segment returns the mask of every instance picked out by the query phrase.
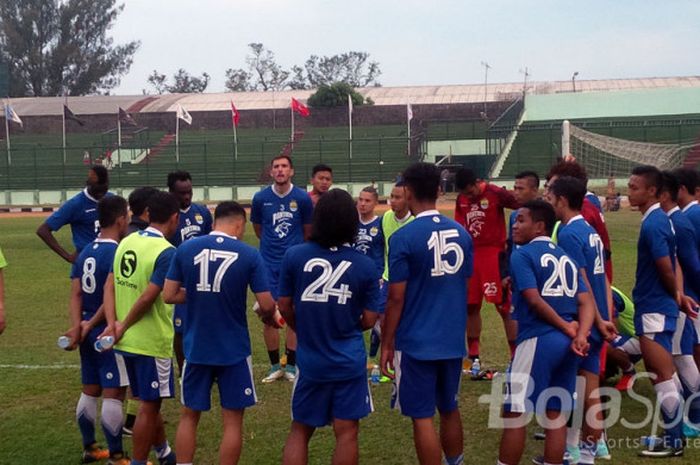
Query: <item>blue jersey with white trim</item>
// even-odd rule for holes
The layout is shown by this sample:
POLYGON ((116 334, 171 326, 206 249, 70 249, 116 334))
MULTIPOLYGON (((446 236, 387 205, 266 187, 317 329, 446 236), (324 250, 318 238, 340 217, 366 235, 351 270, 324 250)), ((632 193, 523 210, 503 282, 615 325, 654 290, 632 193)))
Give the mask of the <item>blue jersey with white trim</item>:
MULTIPOLYGON (((85 187, 85 189, 70 199, 66 202, 45 221, 51 231, 57 231, 66 224, 70 225, 72 234, 72 241, 77 252, 80 252, 88 244, 97 238, 100 230, 97 208, 98 200, 91 196, 85 187)), ((112 195, 110 192, 105 195, 112 195)))
POLYGON ((465 353, 465 340, 467 289, 466 283, 473 270, 473 246, 471 236, 457 222, 442 215, 435 209, 418 214, 412 222, 404 226, 391 235, 389 249, 389 269, 390 283, 406 283, 404 305, 396 334, 395 348, 421 360, 437 360, 463 357, 465 353))
POLYGON ((380 275, 373 262, 367 257, 348 246, 324 248, 313 241, 292 247, 286 252, 281 265, 279 288, 279 297, 289 297, 293 299, 297 338, 297 363, 305 378, 317 381, 342 381, 366 374, 366 352, 360 318, 365 310, 377 312, 380 307, 379 283, 380 275))
POLYGON ((212 216, 209 210, 205 205, 192 203, 186 210, 180 210, 177 230, 169 240, 176 247, 182 243, 193 238, 209 234, 212 229, 212 216))
MULTIPOLYGON (((560 226, 557 245, 563 249, 565 253, 575 261, 579 268, 585 269, 586 273, 598 311, 604 320, 610 321, 607 296, 607 283, 604 266, 605 256, 603 242, 595 230, 579 215, 570 220, 566 225, 560 226)), ((595 325, 592 329, 592 337, 599 342, 603 340, 595 325)))
POLYGON ((632 293, 637 319, 646 313, 658 313, 677 318, 679 310, 675 300, 675 296, 670 295, 663 286, 655 263, 659 258, 669 257, 675 265, 676 242, 671 222, 658 203, 650 207, 644 215, 641 224, 637 247, 637 263, 635 285, 632 293))
POLYGON ((84 320, 89 320, 97 311, 103 302, 103 289, 108 275, 111 271, 118 243, 114 240, 97 238, 85 247, 71 267, 71 279, 79 279, 81 284, 81 307, 84 320))
POLYGON ((379 273, 382 274, 384 270, 384 237, 382 227, 382 217, 376 216, 366 224, 360 221, 356 238, 352 247, 372 259, 376 266, 379 273))
POLYGON ((557 329, 540 318, 529 306, 522 294, 524 290, 535 289, 560 317, 569 322, 578 319, 578 294, 588 291, 578 271, 578 265, 565 253, 563 249, 552 243, 550 237, 538 237, 514 250, 511 259, 511 272, 513 287, 514 314, 518 322, 518 343, 530 338, 542 335, 557 329))
POLYGON ((292 186, 289 192, 284 195, 278 195, 271 186, 256 193, 253 198, 251 212, 251 223, 261 225, 260 252, 268 266, 279 265, 287 249, 294 245, 304 243, 304 226, 312 223, 313 205, 307 192, 297 187, 292 186))
POLYGON ((700 295, 700 258, 697 243, 696 233, 690 221, 681 211, 678 206, 666 213, 671 221, 675 233, 676 243, 676 255, 683 274, 684 289, 684 293, 697 300, 700 295))
POLYGON ((183 321, 183 347, 187 362, 210 365, 231 365, 239 362, 251 354, 249 335, 246 312, 248 287, 255 293, 269 291, 265 266, 257 250, 231 236, 215 231, 208 235, 191 239, 180 245, 177 249, 167 274, 167 279, 180 282, 186 291, 186 302, 183 321))
POLYGON ((683 208, 682 211, 683 215, 689 220, 695 231, 697 248, 700 252, 700 206, 697 201, 692 201, 683 208))

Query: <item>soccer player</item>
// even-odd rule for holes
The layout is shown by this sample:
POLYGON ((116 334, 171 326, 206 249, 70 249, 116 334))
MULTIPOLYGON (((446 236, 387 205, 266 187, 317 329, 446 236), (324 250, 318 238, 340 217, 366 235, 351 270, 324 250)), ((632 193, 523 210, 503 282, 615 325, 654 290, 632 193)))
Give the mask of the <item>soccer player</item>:
POLYGON ((472 241, 468 233, 454 221, 440 214, 435 207, 439 193, 440 173, 438 166, 426 163, 413 163, 403 173, 406 201, 416 220, 396 231, 391 237, 389 253, 389 288, 383 332, 380 364, 383 374, 396 380, 392 404, 404 415, 412 418, 414 441, 419 462, 424 465, 439 465, 443 451, 448 465, 463 464, 463 434, 458 402, 462 363, 465 352, 465 344, 467 291, 473 267, 472 241), (440 414, 440 440, 434 430, 433 421, 436 407, 440 414))
POLYGON ((109 184, 108 173, 105 167, 98 165, 94 165, 89 170, 85 189, 66 202, 43 223, 38 227, 36 234, 58 255, 69 263, 73 263, 83 248, 97 237, 99 230, 99 223, 97 209, 97 202, 108 193, 109 184), (70 225, 72 234, 72 241, 76 252, 70 253, 57 241, 52 232, 57 231, 66 224, 70 225))
POLYGON ((332 187, 333 177, 332 167, 321 163, 316 165, 312 169, 312 176, 310 181, 312 186, 312 190, 308 194, 311 199, 313 206, 315 206, 320 198, 332 187))
POLYGON ((586 186, 581 180, 567 176, 561 176, 551 183, 547 196, 548 202, 553 205, 556 216, 561 222, 558 234, 558 245, 574 262, 578 268, 579 275, 585 284, 595 308, 595 322, 589 339, 590 345, 588 353, 580 362, 577 374, 584 378, 583 391, 578 393, 578 398, 583 399, 586 420, 581 438, 580 425, 575 424, 570 428, 567 448, 573 463, 594 464, 598 444, 603 432, 599 393, 600 355, 604 340, 613 340, 617 330, 610 320, 608 308, 608 285, 604 267, 604 253, 602 239, 584 219, 580 212, 586 193, 586 186))
POLYGON ((475 274, 470 282, 468 310, 467 340, 469 357, 472 361, 479 358, 481 328, 482 322, 480 312, 483 299, 494 304, 502 319, 507 340, 512 347, 516 338, 517 326, 510 318, 510 304, 507 300, 507 292, 503 291, 499 259, 505 251, 506 237, 504 208, 516 209, 519 205, 512 193, 503 188, 495 186, 477 178, 472 169, 462 168, 456 174, 455 183, 459 193, 456 201, 455 220, 465 228, 472 238, 474 247, 474 261, 480 265, 475 268, 475 274))
POLYGON ((608 353, 608 363, 611 367, 618 366, 622 372, 622 374, 614 389, 624 392, 628 390, 632 387, 636 372, 635 365, 641 358, 641 350, 638 339, 636 336, 634 326, 634 315, 635 313, 634 304, 630 298, 614 286, 611 286, 616 326, 618 329, 618 334, 611 344, 611 349, 608 353))
POLYGON ((140 187, 131 192, 128 198, 129 208, 131 212, 131 218, 128 227, 128 234, 146 229, 149 225, 148 212, 146 208, 148 200, 154 193, 158 192, 158 190, 152 187, 140 187))
MULTIPOLYGON (((294 175, 293 163, 289 156, 279 155, 271 161, 271 173, 273 184, 255 194, 252 201, 251 218, 256 235, 260 240, 260 252, 267 267, 269 275, 268 281, 273 298, 277 301, 279 267, 285 252, 290 247, 304 242, 310 235, 313 210, 311 199, 305 191, 293 185, 291 180, 294 175)), ((262 383, 271 383, 283 377, 290 381, 294 381, 296 374, 296 336, 292 328, 286 327, 286 351, 287 359, 285 369, 281 369, 279 349, 279 333, 277 328, 266 324, 262 330, 271 366, 267 375, 263 378, 262 383)))
POLYGON ((683 455, 682 422, 678 417, 682 414, 680 389, 681 383, 675 371, 672 356, 672 340, 678 317, 680 301, 676 281, 674 260, 676 245, 670 220, 660 207, 658 200, 662 189, 662 174, 657 168, 650 166, 640 166, 633 169, 628 184, 628 193, 630 205, 638 208, 643 215, 637 249, 637 265, 633 299, 635 306, 635 329, 640 341, 641 350, 646 369, 654 375, 651 379, 661 407, 664 424, 668 426, 662 443, 654 444, 640 452, 640 456, 655 457, 672 457, 683 455))
POLYGON ((176 230, 179 217, 179 201, 171 193, 157 192, 148 200, 150 226, 141 232, 129 235, 120 244, 116 252, 113 267, 105 287, 105 314, 109 325, 104 334, 114 334, 116 351, 124 356, 131 388, 134 395, 140 399, 140 407, 133 430, 133 452, 132 465, 145 465, 151 445, 155 445, 156 455, 162 465, 175 465, 175 455, 167 441, 160 412, 162 400, 174 396, 174 380, 172 367, 173 341, 172 307, 163 301, 161 292, 175 249, 167 240, 176 230))
MULTIPOLYGON (((212 228, 212 219, 211 214, 205 205, 192 203, 193 192, 191 175, 185 171, 175 171, 168 174, 167 180, 168 190, 179 200, 180 208, 178 227, 168 240, 176 247, 191 238, 209 234, 212 228)), ((184 358, 182 338, 182 330, 183 316, 185 312, 183 303, 174 306, 173 320, 175 329, 174 342, 174 351, 180 374, 182 373, 184 358)))
POLYGON ((246 315, 248 286, 253 291, 266 321, 271 321, 276 308, 267 284, 267 272, 258 251, 242 242, 246 221, 246 212, 238 203, 229 201, 217 205, 215 212, 214 231, 205 236, 190 239, 178 248, 167 275, 163 291, 163 298, 166 303, 187 303, 184 314, 183 337, 186 362, 183 369, 182 396, 183 407, 178 427, 176 443, 178 464, 192 464, 195 451, 197 426, 202 412, 210 409, 211 388, 214 382, 218 383, 224 428, 219 455, 221 464, 237 464, 241 453, 244 408, 254 405, 257 401, 252 374, 251 348, 246 315))
MULTIPOLYGON (((358 233, 353 245, 355 249, 368 256, 372 259, 376 266, 380 276, 383 274, 385 262, 385 241, 382 226, 382 217, 375 215, 375 210, 378 203, 378 194, 376 189, 371 186, 364 187, 358 196, 357 205, 357 209, 360 219, 358 233)), ((370 347, 369 356, 373 358, 377 356, 380 340, 380 331, 381 321, 378 321, 372 329, 370 340, 370 347)), ((380 278, 379 284, 381 293, 384 298, 380 301, 379 310, 383 314, 386 294, 383 290, 384 286, 384 280, 380 278)))
POLYGON ((0 249, 0 334, 2 334, 6 327, 6 322, 4 288, 4 275, 3 271, 7 266, 7 262, 3 254, 2 249, 0 249))
POLYGON ((332 424, 337 444, 332 459, 333 464, 357 464, 359 460, 358 434, 360 419, 372 412, 372 402, 366 377, 366 352, 362 331, 372 327, 377 319, 379 292, 378 288, 379 272, 373 261, 349 246, 357 235, 358 219, 353 199, 347 192, 333 188, 319 200, 314 213, 312 234, 308 243, 292 247, 286 252, 281 266, 279 290, 279 308, 286 321, 297 332, 299 373, 292 394, 292 425, 284 448, 283 465, 307 464, 308 458, 308 443, 316 428, 332 424))
POLYGON ((126 388, 129 382, 123 357, 113 351, 97 352, 94 347, 97 337, 106 329, 103 306, 103 289, 113 262, 118 243, 126 234, 128 221, 127 201, 118 195, 101 198, 97 205, 100 235, 84 248, 73 265, 71 275, 71 286, 70 309, 71 328, 66 334, 72 341, 70 351, 79 346, 81 363, 82 391, 76 409, 76 417, 83 441, 82 463, 108 458, 111 465, 128 465, 129 461, 124 453, 122 443, 122 428, 123 418, 122 405, 126 388), (98 447, 95 438, 95 423, 97 415, 97 402, 102 395, 101 424, 108 446, 108 451, 98 447))
POLYGON ((525 446, 526 432, 526 413, 546 415, 545 432, 544 464, 562 464, 566 441, 566 421, 561 418, 562 412, 573 410, 573 398, 579 357, 584 357, 588 349, 587 335, 593 323, 594 315, 592 300, 573 260, 560 248, 552 243, 550 238, 555 222, 554 208, 545 201, 533 200, 520 207, 513 229, 514 242, 520 246, 511 255, 511 265, 513 284, 513 298, 518 326, 518 344, 508 374, 503 414, 505 423, 499 453, 498 465, 518 465, 525 446), (559 388, 559 395, 550 397, 545 403, 540 397, 549 388, 559 388))

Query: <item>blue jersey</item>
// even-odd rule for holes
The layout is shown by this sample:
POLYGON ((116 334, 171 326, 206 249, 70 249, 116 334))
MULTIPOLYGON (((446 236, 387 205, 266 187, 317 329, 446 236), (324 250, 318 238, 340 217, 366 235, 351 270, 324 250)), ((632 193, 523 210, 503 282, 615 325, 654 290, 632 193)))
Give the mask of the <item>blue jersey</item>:
POLYGON ((683 273, 684 293, 692 297, 697 300, 700 295, 700 258, 697 244, 696 233, 689 219, 680 211, 678 206, 666 213, 671 220, 675 235, 677 247, 676 252, 678 263, 683 273))
POLYGON ((312 224, 313 206, 311 200, 305 190, 292 186, 288 193, 282 196, 276 193, 270 185, 253 196, 251 212, 251 223, 261 225, 260 251, 268 266, 279 265, 286 251, 290 247, 304 242, 304 225, 312 224))
POLYGON ((536 289, 548 305, 552 307, 557 314, 566 321, 573 321, 578 319, 578 294, 588 291, 578 271, 578 265, 565 253, 563 249, 552 243, 549 237, 542 236, 537 238, 513 251, 511 258, 511 268, 512 272, 514 313, 518 322, 518 343, 530 338, 540 336, 558 329, 543 320, 532 310, 521 294, 527 289, 536 289))
POLYGON ((281 266, 279 295, 293 298, 298 345, 297 350, 297 363, 305 378, 317 381, 340 381, 366 375, 366 352, 360 319, 364 309, 377 312, 379 305, 379 273, 370 259, 348 246, 328 249, 312 242, 290 248, 285 255, 281 266))
POLYGON ((589 200, 598 210, 601 214, 601 218, 602 218, 603 210, 602 205, 599 198, 595 193, 588 191, 585 196, 585 198, 589 200))
POLYGON ((647 210, 642 219, 637 248, 637 263, 635 285, 632 293, 636 311, 635 318, 639 319, 643 315, 649 313, 659 313, 667 316, 678 317, 678 308, 674 296, 670 295, 663 286, 655 264, 656 260, 665 257, 669 257, 674 261, 676 246, 674 234, 671 223, 667 215, 661 209, 657 202, 647 210))
POLYGON ((192 203, 186 210, 180 210, 177 232, 168 240, 176 247, 187 240, 192 238, 209 234, 211 231, 213 222, 211 213, 205 205, 192 203))
POLYGON ((456 222, 442 215, 435 209, 418 214, 414 220, 390 236, 389 257, 389 274, 391 283, 406 282, 406 289, 404 306, 396 333, 395 348, 418 360, 437 360, 463 357, 465 353, 465 339, 467 290, 466 283, 473 270, 473 248, 471 236, 456 222))
POLYGON ((379 273, 382 274, 384 270, 384 237, 382 227, 382 218, 375 216, 371 221, 365 224, 360 221, 357 236, 353 247, 357 250, 371 258, 375 264, 379 273))
POLYGON ((167 274, 167 279, 180 282, 186 291, 186 308, 183 320, 183 346, 187 362, 209 365, 233 365, 243 360, 251 354, 250 342, 246 315, 248 286, 255 293, 269 291, 264 263, 257 250, 231 236, 215 231, 208 235, 189 240, 178 247, 167 274))
MULTIPOLYGON (((72 240, 76 251, 80 252, 83 248, 97 237, 100 229, 98 217, 97 206, 98 200, 91 196, 85 187, 84 190, 70 199, 66 202, 45 221, 51 231, 57 231, 65 225, 70 225, 72 233, 72 240)), ((112 195, 110 192, 106 195, 112 195)))
POLYGON ((682 212, 690 222, 694 228, 696 237, 698 250, 700 250, 700 206, 697 201, 692 201, 682 209, 682 212))
MULTIPOLYGON (((572 257, 579 269, 584 267, 598 311, 604 320, 610 321, 607 297, 607 284, 604 265, 605 257, 603 242, 595 230, 579 215, 571 219, 566 225, 560 226, 558 234, 558 244, 571 259, 572 257)), ((598 341, 602 341, 601 336, 595 325, 592 330, 592 337, 598 341)))
POLYGON ((514 249, 520 247, 513 242, 512 233, 512 229, 517 219, 517 215, 518 209, 512 211, 509 217, 508 222, 508 227, 506 243, 506 256, 501 265, 501 274, 503 279, 507 276, 510 276, 510 258, 512 254, 514 249))
POLYGON ((103 289, 108 275, 111 271, 118 243, 115 240, 98 238, 84 248, 72 266, 71 275, 71 279, 80 279, 82 300, 81 304, 83 319, 88 320, 95 314, 103 302, 103 289))

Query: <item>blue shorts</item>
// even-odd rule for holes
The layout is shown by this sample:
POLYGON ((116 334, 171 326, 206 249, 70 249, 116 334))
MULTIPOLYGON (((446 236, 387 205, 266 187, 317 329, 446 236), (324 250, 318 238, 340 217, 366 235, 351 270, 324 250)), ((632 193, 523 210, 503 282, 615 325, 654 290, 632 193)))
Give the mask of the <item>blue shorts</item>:
POLYGON ((172 363, 172 359, 168 358, 159 358, 120 351, 124 358, 131 388, 134 396, 144 401, 152 401, 164 398, 170 398, 174 396, 174 379, 172 363))
POLYGON ((378 306, 376 310, 377 314, 382 314, 385 312, 385 308, 388 296, 388 291, 389 285, 388 281, 384 281, 380 287, 378 306))
POLYGON ((112 350, 97 352, 94 348, 94 344, 97 338, 104 330, 104 325, 93 328, 79 347, 81 366, 81 377, 83 385, 98 385, 104 388, 114 388, 125 387, 129 385, 129 380, 125 363, 122 355, 116 353, 112 350))
POLYGON ((677 321, 676 328, 673 335, 672 344, 672 355, 693 355, 695 342, 697 340, 697 336, 694 325, 684 312, 680 312, 677 321))
POLYGON ((214 381, 218 386, 221 406, 225 409, 240 410, 255 405, 257 398, 252 377, 252 360, 250 356, 234 365, 220 366, 190 363, 186 361, 183 368, 181 396, 181 401, 184 406, 197 411, 208 411, 211 406, 211 391, 214 381))
POLYGON ((292 420, 311 427, 321 427, 331 424, 333 419, 348 420, 358 420, 365 417, 373 411, 373 404, 366 375, 348 380, 336 381, 313 381, 304 377, 303 371, 299 370, 292 393, 292 420))
POLYGON ((503 411, 513 413, 543 413, 547 410, 558 411, 569 411, 573 409, 577 374, 581 359, 570 349, 571 339, 561 332, 554 330, 543 335, 526 339, 518 344, 510 367, 507 373, 506 388, 503 411))
POLYGON ((174 306, 173 319, 174 332, 181 335, 183 333, 184 329, 183 321, 186 310, 186 304, 177 304, 174 306))
POLYGON ((644 314, 636 313, 634 319, 636 335, 640 337, 643 336, 655 341, 670 353, 673 353, 673 337, 677 324, 677 318, 658 313, 648 313, 644 314))
POLYGON ((579 359, 579 370, 583 370, 596 375, 600 374, 600 365, 601 351, 604 343, 601 341, 591 341, 589 351, 587 356, 579 359))
POLYGON ((633 337, 625 335, 618 335, 612 342, 611 344, 613 348, 622 350, 624 352, 629 356, 631 362, 634 364, 641 360, 641 349, 639 341, 636 337, 633 337))
POLYGON ((396 351, 394 359, 395 374, 394 387, 392 395, 391 406, 399 410, 401 414, 413 418, 429 418, 434 416, 436 408, 441 413, 448 413, 457 409, 461 382, 462 358, 439 360, 420 360, 400 351, 396 351))
POLYGON ((274 301, 276 302, 279 297, 279 264, 273 266, 267 263, 266 262, 268 273, 268 285, 274 301))

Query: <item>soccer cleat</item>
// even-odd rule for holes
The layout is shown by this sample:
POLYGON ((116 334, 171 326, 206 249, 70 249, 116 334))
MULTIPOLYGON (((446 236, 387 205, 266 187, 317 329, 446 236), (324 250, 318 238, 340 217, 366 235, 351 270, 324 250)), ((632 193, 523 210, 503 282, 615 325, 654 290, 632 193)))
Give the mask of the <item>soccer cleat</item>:
POLYGON ((567 444, 566 449, 564 456, 564 462, 571 464, 578 464, 581 459, 581 450, 578 445, 572 446, 567 444))
POLYGON ((471 373, 472 361, 469 357, 466 357, 463 359, 462 370, 464 374, 469 374, 471 373))
POLYGON ((597 443, 596 447, 595 456, 596 459, 611 460, 611 455, 609 449, 605 440, 601 438, 597 443))
MULTIPOLYGON (((106 465, 131 465, 131 459, 127 455, 120 453, 121 454, 116 454, 108 459, 106 465)), ((147 465, 153 465, 151 461, 146 461, 147 465)))
MULTIPOLYGON (((532 463, 535 465, 544 465, 545 463, 544 456, 540 455, 542 456, 537 456, 532 459, 532 463)), ((561 461, 562 465, 575 465, 574 463, 570 462, 565 458, 561 461)))
POLYGON ((284 376, 284 372, 279 363, 271 366, 266 376, 262 379, 262 383, 271 383, 283 377, 284 376))
POLYGON ((615 389, 621 392, 625 392, 631 388, 633 384, 634 380, 635 373, 633 372, 631 373, 624 373, 618 382, 615 386, 615 389))
POLYGON ((287 365, 284 370, 284 378, 289 381, 294 382, 297 376, 297 371, 296 366, 292 365, 287 365))
POLYGON ((654 458, 666 458, 679 457, 683 456, 684 450, 683 446, 678 448, 665 445, 662 441, 653 446, 642 450, 637 454, 641 457, 654 458))
POLYGON ((688 423, 684 423, 683 426, 683 435, 687 438, 693 439, 696 438, 700 437, 700 429, 697 428, 688 423))
POLYGON ((176 457, 175 453, 171 451, 166 457, 159 459, 159 465, 176 465, 177 463, 176 457))
POLYGON ((109 458, 109 451, 101 447, 98 444, 94 443, 84 449, 82 454, 81 463, 85 464, 103 460, 109 458))
POLYGON ((125 436, 129 437, 133 436, 133 430, 125 425, 122 428, 122 436, 125 436))
POLYGON ((536 431, 533 435, 533 438, 536 440, 545 440, 546 436, 545 432, 542 430, 538 430, 540 431, 536 431))

